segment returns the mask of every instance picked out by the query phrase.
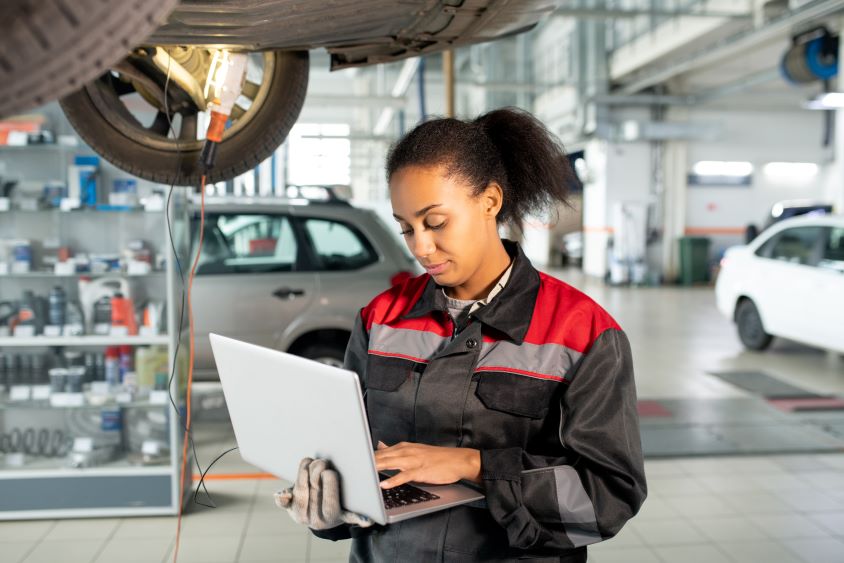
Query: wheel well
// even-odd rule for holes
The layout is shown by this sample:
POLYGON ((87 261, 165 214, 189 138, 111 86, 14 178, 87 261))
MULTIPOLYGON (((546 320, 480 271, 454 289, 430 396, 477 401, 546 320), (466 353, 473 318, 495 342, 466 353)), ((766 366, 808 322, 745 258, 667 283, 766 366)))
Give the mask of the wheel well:
POLYGON ((740 305, 745 302, 754 302, 751 298, 745 295, 743 295, 738 297, 734 310, 733 319, 735 323, 737 320, 737 315, 740 305))
POLYGON ((322 329, 306 333, 297 338, 291 345, 287 351, 292 354, 298 354, 305 349, 313 345, 320 344, 335 346, 344 350, 346 347, 350 337, 350 332, 338 329, 322 329))

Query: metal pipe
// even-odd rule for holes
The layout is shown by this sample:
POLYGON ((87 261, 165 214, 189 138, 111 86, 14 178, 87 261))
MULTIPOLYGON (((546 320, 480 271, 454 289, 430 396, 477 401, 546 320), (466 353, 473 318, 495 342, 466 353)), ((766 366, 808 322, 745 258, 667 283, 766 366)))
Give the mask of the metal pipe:
POLYGON ((426 110, 425 87, 425 57, 419 57, 419 63, 417 71, 418 96, 419 100, 420 122, 426 120, 427 116, 426 110))
POLYGON ((789 12, 785 15, 758 28, 741 31, 714 45, 710 45, 678 62, 651 72, 647 75, 621 88, 620 93, 633 94, 652 86, 666 81, 675 76, 718 62, 736 52, 750 52, 758 45, 781 35, 790 34, 793 28, 831 16, 844 10, 844 0, 815 0, 796 10, 789 12))
POLYGON ((455 84, 454 61, 454 51, 450 49, 443 52, 442 56, 443 74, 445 85, 445 113, 446 117, 455 117, 455 84))

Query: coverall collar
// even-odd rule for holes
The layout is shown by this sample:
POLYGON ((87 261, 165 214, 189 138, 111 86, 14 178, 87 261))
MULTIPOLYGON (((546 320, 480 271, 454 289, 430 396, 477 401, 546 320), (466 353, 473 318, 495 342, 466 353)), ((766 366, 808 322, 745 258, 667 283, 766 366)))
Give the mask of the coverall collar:
MULTIPOLYGON (((488 304, 474 312, 473 316, 484 324, 504 334, 518 345, 523 342, 530 324, 540 284, 539 274, 529 261, 518 243, 505 239, 501 239, 505 249, 513 259, 512 272, 506 285, 488 304)), ((420 297, 409 311, 402 318, 414 318, 426 315, 433 311, 447 312, 446 298, 436 281, 430 276, 420 297)))

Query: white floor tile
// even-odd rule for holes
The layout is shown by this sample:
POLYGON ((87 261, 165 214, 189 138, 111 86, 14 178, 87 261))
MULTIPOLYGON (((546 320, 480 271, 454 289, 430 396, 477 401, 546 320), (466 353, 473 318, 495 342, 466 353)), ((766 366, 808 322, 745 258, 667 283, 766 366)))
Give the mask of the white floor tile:
POLYGON ((723 500, 728 504, 739 514, 745 515, 756 514, 764 514, 789 513, 793 512, 793 508, 788 505, 783 499, 771 492, 754 492, 752 493, 732 493, 722 496, 723 500))
POLYGON ((62 540, 103 539, 111 535, 116 529, 120 523, 118 519, 72 519, 70 520, 61 520, 49 531, 45 537, 45 541, 62 540))
POLYGON ((675 516, 678 516, 678 512, 665 500, 661 498, 653 496, 649 495, 640 509, 640 512, 636 515, 635 520, 644 520, 663 519, 675 516))
POLYGON ((306 557, 308 535, 303 531, 300 535, 268 536, 247 536, 244 540, 238 561, 245 563, 260 563, 274 561, 304 561, 306 557))
POLYGON ((300 534, 308 531, 306 527, 293 521, 291 517, 284 511, 278 511, 262 513, 254 511, 245 529, 245 535, 271 535, 300 534))
POLYGON ((635 547, 619 549, 602 549, 597 546, 589 547, 589 563, 662 563, 659 557, 651 548, 645 547, 635 547))
POLYGON ((844 501, 841 500, 824 492, 816 491, 778 491, 777 494, 789 505, 796 510, 805 512, 824 511, 840 511, 844 510, 844 501))
POLYGON ((832 535, 840 536, 844 536, 844 511, 840 512, 829 512, 809 513, 805 515, 810 518, 815 522, 827 529, 832 535))
POLYGON ((756 476, 757 485, 767 491, 778 493, 785 492, 794 492, 798 494, 804 491, 817 491, 816 487, 801 473, 789 473, 773 474, 769 473, 756 476))
POLYGON ((655 494, 663 497, 693 495, 708 493, 710 491, 695 479, 687 476, 685 477, 672 477, 648 478, 648 490, 655 494))
POLYGON ((724 542, 719 544, 720 550, 726 553, 730 560, 736 563, 804 563, 801 559, 779 544, 771 541, 758 541, 746 542, 724 542))
POLYGON ((242 538, 238 535, 229 537, 207 536, 181 537, 178 559, 178 563, 232 563, 236 558, 237 553, 242 538))
POLYGON ((16 542, 10 541, 0 541, 0 560, 4 563, 18 563, 23 560, 24 556, 30 552, 36 545, 36 543, 31 541, 20 541, 16 542))
POLYGON ((793 512, 784 514, 756 515, 751 515, 750 518, 766 535, 772 539, 819 538, 829 537, 829 532, 806 516, 798 513, 793 512))
POLYGON ((654 549, 661 559, 666 563, 731 563, 727 555, 711 544, 692 544, 694 545, 672 546, 665 546, 655 547, 654 549))
POLYGON ((213 514, 193 515, 189 515, 183 518, 181 529, 182 536, 189 537, 198 536, 202 537, 209 536, 240 536, 246 528, 250 518, 249 513, 234 512, 234 513, 221 510, 213 514))
POLYGON ((792 552, 800 557, 807 563, 841 563, 844 558, 844 542, 840 539, 794 539, 784 540, 783 542, 792 552))
POLYGON ((645 471, 647 479, 667 477, 683 477, 688 475, 687 471, 685 470, 680 462, 675 460, 645 460, 645 471))
POLYGON ((101 540, 81 540, 75 541, 71 540, 43 541, 37 545, 35 549, 23 560, 23 563, 89 563, 95 556, 105 541, 101 540))
POLYGON ((13 541, 38 540, 44 537, 55 525, 57 521, 49 520, 42 521, 22 521, 0 522, 0 541, 13 541))
POLYGON ((695 518, 691 520, 692 525, 695 527, 711 540, 716 543, 727 541, 739 541, 762 540, 766 539, 766 535, 749 519, 745 517, 709 517, 705 518, 695 518))
POLYGON ((674 518, 665 520, 646 520, 640 521, 634 520, 627 524, 633 528, 646 545, 653 546, 697 543, 706 542, 706 537, 689 523, 681 519, 674 518))
POLYGON ((745 474, 737 474, 733 475, 721 474, 713 475, 700 475, 696 476, 697 481, 703 484, 707 489, 716 494, 725 495, 736 493, 764 492, 765 490, 757 481, 753 476, 745 474))
POLYGON ((815 460, 832 468, 844 470, 844 454, 820 454, 813 456, 815 460))
POLYGON ((160 538, 114 539, 106 544, 96 559, 94 563, 159 563, 171 550, 175 540, 167 538, 159 537, 160 538))
POLYGON ((695 495, 674 497, 667 500, 668 504, 674 508, 681 515, 688 517, 725 516, 732 515, 736 515, 736 510, 723 499, 710 493, 709 495, 695 495))
POLYGON ((177 522, 176 517, 140 517, 138 518, 129 518, 121 519, 117 528, 113 536, 114 540, 159 537, 174 538, 176 534, 177 522))

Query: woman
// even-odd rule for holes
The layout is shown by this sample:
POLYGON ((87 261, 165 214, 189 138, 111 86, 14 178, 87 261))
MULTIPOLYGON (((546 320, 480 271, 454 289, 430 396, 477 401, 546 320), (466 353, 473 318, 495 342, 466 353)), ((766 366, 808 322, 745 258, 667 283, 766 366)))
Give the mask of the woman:
POLYGON ((517 244, 499 237, 499 226, 545 210, 550 204, 565 203, 572 172, 564 153, 541 123, 524 111, 501 108, 469 122, 442 118, 421 124, 392 147, 386 166, 393 211, 408 247, 428 272, 383 292, 362 309, 346 352, 346 367, 359 373, 364 388, 378 471, 399 471, 381 484, 386 489, 410 481, 439 485, 470 480, 485 488, 486 504, 461 506, 382 527, 339 509, 337 477, 322 461, 303 460, 297 487, 280 494, 277 501, 321 538, 353 539, 351 561, 586 561, 586 545, 612 537, 637 512, 646 495, 631 354, 627 338, 609 314, 583 294, 563 282, 535 270, 517 244))

